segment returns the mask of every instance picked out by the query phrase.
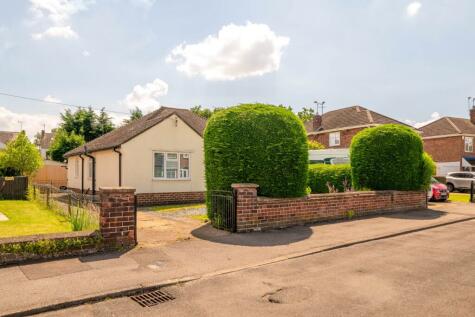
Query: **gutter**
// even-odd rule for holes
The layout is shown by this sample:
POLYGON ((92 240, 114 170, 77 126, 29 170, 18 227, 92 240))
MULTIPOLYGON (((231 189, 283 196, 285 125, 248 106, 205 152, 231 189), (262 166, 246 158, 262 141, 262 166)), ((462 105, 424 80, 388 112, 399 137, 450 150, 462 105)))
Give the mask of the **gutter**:
POLYGON ((83 154, 79 154, 79 156, 81 160, 81 192, 83 195, 84 191, 84 159, 82 155, 83 154))
POLYGON ((120 146, 118 147, 114 147, 113 150, 114 152, 118 153, 119 157, 118 165, 119 183, 119 187, 123 186, 122 185, 122 152, 121 152, 117 149, 121 147, 120 146))
POLYGON ((84 146, 84 155, 92 159, 92 195, 94 196, 96 193, 96 173, 96 162, 95 157, 87 153, 87 148, 88 147, 84 146))

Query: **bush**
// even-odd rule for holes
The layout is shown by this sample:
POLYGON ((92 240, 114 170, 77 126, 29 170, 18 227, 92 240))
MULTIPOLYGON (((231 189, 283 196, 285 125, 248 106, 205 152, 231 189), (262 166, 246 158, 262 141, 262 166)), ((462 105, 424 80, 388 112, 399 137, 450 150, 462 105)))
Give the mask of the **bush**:
POLYGON ((231 183, 255 183, 259 185, 259 195, 271 197, 297 197, 306 195, 308 164, 308 149, 306 133, 302 123, 290 110, 270 105, 258 104, 244 104, 226 109, 215 113, 208 122, 204 135, 206 184, 208 193, 213 190, 230 190, 231 183))
POLYGON ((316 150, 325 149, 325 146, 317 141, 313 140, 309 140, 308 143, 309 150, 316 150))
POLYGON ((329 193, 330 191, 328 185, 332 186, 336 191, 341 192, 348 190, 351 185, 351 169, 350 165, 337 165, 317 164, 313 164, 309 166, 309 170, 308 185, 311 189, 311 193, 329 193))
POLYGON ((427 185, 427 175, 431 165, 428 160, 423 154, 423 145, 421 137, 412 129, 408 127, 400 125, 383 125, 373 128, 368 128, 358 133, 353 139, 350 150, 350 155, 352 171, 352 180, 354 189, 360 189, 365 188, 375 190, 421 190, 427 185))
POLYGON ((436 165, 433 160, 431 156, 427 153, 425 152, 424 151, 423 156, 422 165, 423 163, 422 172, 422 188, 425 189, 429 189, 431 184, 431 180, 434 175, 435 175, 436 171, 436 165))

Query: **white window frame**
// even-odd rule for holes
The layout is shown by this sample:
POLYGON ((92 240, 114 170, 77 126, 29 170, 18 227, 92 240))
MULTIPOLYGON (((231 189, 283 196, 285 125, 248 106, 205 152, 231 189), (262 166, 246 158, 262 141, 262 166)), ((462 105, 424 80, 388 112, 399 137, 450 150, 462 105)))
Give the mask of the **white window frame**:
POLYGON ((157 151, 153 151, 152 158, 152 175, 154 180, 165 180, 169 181, 184 180, 191 180, 191 154, 188 152, 179 152, 157 151), (176 162, 177 160, 177 169, 178 171, 177 178, 167 178, 167 161, 172 161, 166 157, 169 154, 175 154, 177 157, 176 162), (164 177, 155 177, 155 153, 159 153, 164 155, 164 165, 163 163, 164 174, 163 172, 164 177), (186 177, 182 177, 182 172, 186 171, 186 169, 181 170, 180 162, 180 158, 182 154, 188 157, 188 174, 186 177))
POLYGON ((340 131, 336 131, 338 132, 333 132, 329 133, 329 146, 331 147, 336 146, 340 146, 341 144, 341 136, 340 131))
POLYGON ((473 137, 465 137, 464 140, 464 148, 465 152, 473 152, 473 137))

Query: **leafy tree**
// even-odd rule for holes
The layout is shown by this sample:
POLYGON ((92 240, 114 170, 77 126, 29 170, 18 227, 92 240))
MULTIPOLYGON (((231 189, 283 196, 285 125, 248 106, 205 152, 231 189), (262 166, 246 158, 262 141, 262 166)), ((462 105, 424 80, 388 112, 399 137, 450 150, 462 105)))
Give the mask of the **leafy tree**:
POLYGON ((43 164, 40 153, 36 147, 29 140, 24 131, 22 131, 16 138, 8 143, 5 149, 0 156, 0 166, 5 169, 17 170, 21 175, 28 176, 34 174, 43 164))
POLYGON ((53 160, 61 162, 64 161, 63 155, 67 152, 85 143, 84 136, 78 135, 73 132, 69 133, 63 129, 59 129, 56 133, 52 143, 47 153, 49 157, 53 160))
POLYGON ((143 117, 143 113, 141 109, 137 107, 133 108, 135 109, 130 110, 130 116, 128 119, 124 119, 123 122, 125 124, 127 124, 135 120, 139 119, 143 117))
POLYGON ((315 110, 312 108, 303 107, 302 110, 297 113, 297 116, 300 118, 302 122, 306 122, 312 119, 315 115, 315 110))
POLYGON ((100 136, 113 130, 114 126, 110 118, 105 111, 103 107, 98 115, 90 106, 88 109, 80 108, 74 112, 69 109, 66 110, 64 114, 61 114, 62 123, 59 125, 63 130, 70 134, 73 133, 77 135, 83 136, 86 142, 90 141, 100 136))
POLYGON ((209 119, 213 114, 223 110, 225 109, 221 107, 219 107, 213 109, 205 108, 200 105, 199 105, 191 108, 190 111, 206 119, 209 119))

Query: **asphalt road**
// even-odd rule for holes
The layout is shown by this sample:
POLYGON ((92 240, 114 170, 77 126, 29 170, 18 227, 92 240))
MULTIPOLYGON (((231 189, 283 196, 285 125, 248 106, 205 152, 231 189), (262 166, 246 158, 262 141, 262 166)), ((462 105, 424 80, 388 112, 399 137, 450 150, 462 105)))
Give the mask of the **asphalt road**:
POLYGON ((218 276, 164 289, 168 293, 174 295, 176 299, 151 308, 143 308, 128 298, 121 298, 45 314, 43 316, 475 316, 475 220, 406 235, 302 257, 235 273, 218 276))

